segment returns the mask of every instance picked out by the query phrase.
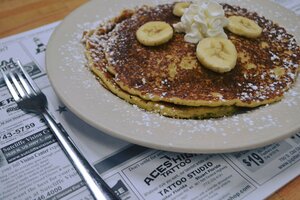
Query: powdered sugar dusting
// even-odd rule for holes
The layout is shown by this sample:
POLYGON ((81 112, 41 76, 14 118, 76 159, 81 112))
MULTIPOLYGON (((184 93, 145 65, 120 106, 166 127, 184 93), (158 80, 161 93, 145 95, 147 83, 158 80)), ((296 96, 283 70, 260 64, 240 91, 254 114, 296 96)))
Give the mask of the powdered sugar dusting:
MULTIPOLYGON (((88 22, 77 24, 76 31, 71 33, 69 31, 65 37, 69 39, 58 48, 58 54, 62 57, 62 61, 58 68, 61 73, 67 72, 66 84, 73 84, 68 86, 75 90, 72 92, 83 92, 79 97, 88 104, 94 103, 94 108, 100 109, 100 111, 81 111, 86 113, 87 121, 92 121, 94 125, 99 122, 99 126, 105 126, 105 123, 112 124, 112 120, 118 123, 116 126, 117 132, 122 132, 117 126, 123 127, 123 133, 131 134, 135 136, 152 137, 162 134, 171 134, 170 140, 176 136, 176 140, 191 140, 199 139, 199 135, 204 137, 208 135, 224 138, 221 143, 228 144, 227 139, 235 135, 240 136, 255 134, 263 134, 269 130, 280 130, 288 124, 292 124, 293 116, 300 116, 295 113, 295 108, 299 107, 300 101, 300 85, 298 80, 295 87, 286 93, 284 99, 280 102, 273 105, 269 105, 247 112, 228 117, 218 119, 196 120, 182 120, 163 117, 157 114, 145 112, 135 106, 130 105, 102 88, 92 75, 91 75, 86 67, 86 60, 83 53, 83 48, 80 42, 83 31, 90 29, 99 24, 100 18, 102 21, 102 14, 95 17, 95 22, 91 23, 88 22), (108 115, 103 110, 110 111, 109 116, 114 116, 114 119, 107 119, 101 115, 108 115), (99 119, 94 119, 95 115, 89 118, 89 112, 94 113, 99 113, 99 119), (282 115, 288 116, 290 112, 292 118, 286 119, 282 115), (74 86, 77 82, 78 86, 74 86)), ((263 8, 251 4, 246 1, 233 1, 236 2, 243 2, 248 5, 249 10, 254 10, 260 12, 267 12, 266 15, 272 11, 267 11, 263 8)), ((117 14, 114 5, 113 4, 109 12, 108 19, 117 14)), ((299 27, 295 26, 287 29, 295 34, 299 32, 299 27)), ((292 66, 299 67, 287 60, 283 62, 287 68, 292 66)), ((248 85, 249 89, 259 91, 259 85, 248 85)), ((285 20, 279 12, 274 12, 275 18, 285 20)), ((176 146, 176 141, 171 141, 165 144, 171 146, 176 146)), ((271 53, 271 60, 277 61, 277 55, 271 53)), ((132 7, 137 6, 130 3, 125 7, 132 7)), ((155 4, 162 3, 162 1, 155 0, 155 4)), ((67 94, 71 91, 66 91, 67 94)))

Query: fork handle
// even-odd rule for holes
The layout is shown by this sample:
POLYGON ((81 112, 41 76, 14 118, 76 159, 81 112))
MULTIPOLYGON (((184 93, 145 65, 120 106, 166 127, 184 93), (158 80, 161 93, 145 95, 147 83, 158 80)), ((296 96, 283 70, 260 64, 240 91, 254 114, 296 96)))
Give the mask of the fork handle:
POLYGON ((68 134, 60 129, 57 124, 46 109, 42 114, 46 121, 56 137, 60 145, 73 164, 77 171, 85 181, 92 194, 96 200, 104 200, 119 199, 112 190, 104 181, 99 175, 96 171, 83 156, 73 142, 68 134))

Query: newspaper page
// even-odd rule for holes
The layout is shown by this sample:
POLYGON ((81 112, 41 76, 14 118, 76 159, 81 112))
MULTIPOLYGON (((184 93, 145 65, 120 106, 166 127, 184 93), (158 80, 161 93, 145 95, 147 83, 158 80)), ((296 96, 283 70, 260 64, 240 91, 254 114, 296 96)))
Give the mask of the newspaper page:
MULTIPOLYGON (((16 65, 15 60, 19 59, 38 85, 48 97, 50 111, 60 124, 72 137, 83 153, 110 186, 121 199, 211 199, 225 199, 229 200, 248 199, 262 199, 268 196, 300 174, 300 132, 278 143, 250 151, 246 151, 227 154, 214 154, 213 155, 165 152, 131 144, 109 136, 85 123, 78 118, 63 105, 56 96, 49 83, 45 70, 45 51, 47 43, 51 34, 59 22, 56 22, 36 29, 0 40, 0 67, 12 68, 16 65)), ((2 77, 0 77, 0 199, 11 200, 20 199, 24 200, 65 199, 85 200, 93 198, 86 186, 56 141, 50 130, 41 117, 33 114, 27 114, 20 110, 9 93, 2 77)), ((300 2, 288 0, 283 1, 274 0, 300 15, 300 2)))

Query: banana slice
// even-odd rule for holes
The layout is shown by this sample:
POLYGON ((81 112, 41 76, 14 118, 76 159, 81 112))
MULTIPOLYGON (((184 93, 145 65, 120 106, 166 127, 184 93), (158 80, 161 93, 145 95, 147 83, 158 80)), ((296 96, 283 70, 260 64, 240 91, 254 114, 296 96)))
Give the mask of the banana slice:
POLYGON ((228 18, 229 22, 229 23, 226 28, 233 33, 249 38, 256 38, 260 36, 262 32, 262 28, 254 21, 244 17, 238 16, 232 16, 228 18))
POLYGON ((155 46, 163 44, 169 41, 173 36, 173 29, 168 23, 161 21, 151 21, 146 23, 139 28, 136 33, 136 36, 139 42, 147 46, 155 46))
POLYGON ((183 14, 186 8, 187 8, 191 5, 190 4, 189 2, 178 2, 180 3, 176 3, 174 6, 173 10, 173 14, 179 17, 181 17, 183 14))
POLYGON ((198 43, 196 51, 196 55, 201 64, 205 67, 211 70, 219 73, 223 73, 227 72, 231 70, 235 67, 237 59, 237 53, 236 49, 234 45, 230 40, 223 38, 205 38, 198 43))

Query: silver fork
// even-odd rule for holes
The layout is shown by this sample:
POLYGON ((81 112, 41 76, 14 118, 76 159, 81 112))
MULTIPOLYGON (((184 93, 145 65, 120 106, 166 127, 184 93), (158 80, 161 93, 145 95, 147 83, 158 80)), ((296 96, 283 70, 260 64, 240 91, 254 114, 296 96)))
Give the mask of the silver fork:
POLYGON ((64 151, 77 170, 77 171, 85 181, 93 196, 97 200, 119 199, 110 188, 99 175, 96 171, 83 156, 74 144, 74 143, 69 136, 65 131, 61 131, 57 124, 51 116, 48 111, 47 104, 47 99, 45 95, 41 91, 35 83, 24 69, 19 61, 16 61, 20 69, 13 72, 9 69, 7 74, 1 67, 0 69, 6 84, 10 92, 13 97, 19 108, 26 112, 30 112, 38 114, 44 117, 44 118, 56 137, 57 140, 64 151))

